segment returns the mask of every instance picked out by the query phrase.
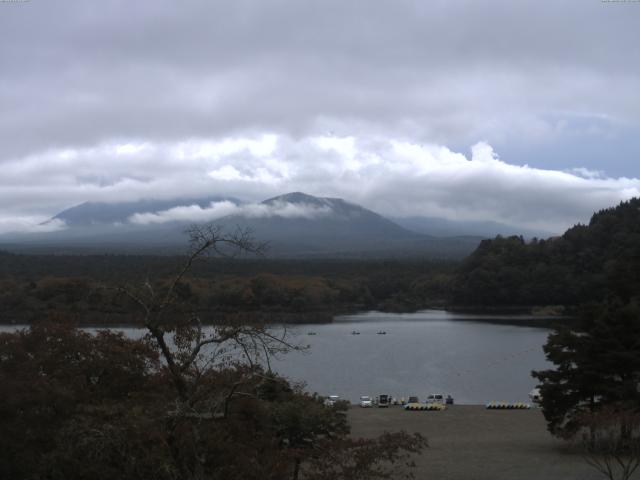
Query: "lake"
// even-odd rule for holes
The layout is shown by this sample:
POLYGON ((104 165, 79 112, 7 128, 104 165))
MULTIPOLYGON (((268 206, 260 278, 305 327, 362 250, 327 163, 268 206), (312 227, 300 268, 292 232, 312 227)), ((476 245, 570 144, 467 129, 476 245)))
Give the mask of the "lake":
MULTIPOLYGON (((383 393, 399 397, 417 395, 422 399, 429 393, 451 394, 457 403, 480 404, 492 401, 528 401, 527 395, 537 382, 530 375, 531 370, 549 368, 542 349, 548 335, 549 329, 505 324, 486 323, 488 319, 520 321, 525 318, 515 316, 505 317, 456 314, 434 309, 408 314, 372 312, 335 317, 334 323, 291 326, 287 327, 296 343, 310 346, 306 352, 292 352, 273 361, 272 368, 293 381, 305 381, 309 391, 324 395, 335 394, 356 403, 360 395, 374 396, 383 393)), ((122 328, 131 337, 141 336, 140 329, 122 328)), ((1 330, 15 329, 17 327, 5 327, 1 330)))
POLYGON ((548 329, 511 325, 486 323, 488 317, 457 314, 434 310, 407 314, 394 314, 375 312, 337 317, 332 324, 289 327, 296 335, 299 342, 310 345, 308 353, 292 352, 273 364, 274 369, 293 380, 306 380, 308 389, 326 395, 335 394, 354 402, 362 395, 390 394, 397 397, 416 395, 423 398, 430 393, 451 394, 457 403, 477 404, 492 401, 528 401, 528 393, 537 384, 530 374, 531 370, 550 368, 542 349, 549 333, 548 329), (378 331, 385 331, 386 335, 378 335, 378 331))

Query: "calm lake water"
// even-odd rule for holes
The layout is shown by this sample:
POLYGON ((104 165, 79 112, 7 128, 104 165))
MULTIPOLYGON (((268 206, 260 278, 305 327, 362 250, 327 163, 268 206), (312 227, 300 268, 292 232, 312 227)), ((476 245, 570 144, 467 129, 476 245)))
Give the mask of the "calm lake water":
MULTIPOLYGON (((305 381, 309 391, 324 395, 335 394, 354 402, 362 395, 390 394, 397 397, 416 395, 423 398, 430 393, 451 394, 457 403, 485 403, 491 401, 528 401, 527 393, 537 384, 530 374, 531 370, 548 368, 542 348, 549 333, 548 329, 511 325, 486 323, 486 317, 429 310, 410 314, 394 314, 375 312, 336 317, 334 323, 293 326, 288 327, 295 343, 310 346, 306 352, 292 352, 273 361, 272 368, 293 381, 305 381), (378 335, 378 331, 385 331, 386 335, 378 335)), ((142 335, 139 329, 122 328, 131 338, 142 335)), ((0 330, 14 329, 17 327, 5 327, 0 330)))
POLYGON ((273 364, 274 369, 293 380, 306 380, 308 389, 325 395, 335 394, 355 402, 362 395, 390 394, 397 397, 416 395, 423 398, 430 393, 451 394, 457 403, 485 403, 489 401, 528 401, 528 392, 537 384, 530 374, 531 370, 548 368, 542 349, 549 331, 545 329, 511 325, 484 323, 485 317, 454 314, 442 311, 424 311, 410 314, 394 314, 374 312, 338 317, 333 324, 293 327, 299 341, 310 345, 309 353, 292 352, 273 364), (387 335, 378 335, 378 331, 385 331, 387 335), (351 331, 359 331, 360 335, 353 335, 351 331))

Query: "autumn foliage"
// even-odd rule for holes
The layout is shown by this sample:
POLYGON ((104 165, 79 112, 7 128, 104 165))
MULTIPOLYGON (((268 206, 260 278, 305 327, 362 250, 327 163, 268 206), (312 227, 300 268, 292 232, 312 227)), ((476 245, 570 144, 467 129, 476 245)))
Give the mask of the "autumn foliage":
POLYGON ((350 439, 344 404, 329 408, 318 398, 259 368, 239 365, 207 369, 199 376, 197 389, 191 390, 186 401, 181 400, 167 370, 151 341, 126 339, 122 334, 105 331, 91 334, 57 321, 35 325, 30 329, 0 336, 0 478, 72 479, 162 479, 195 478, 229 479, 348 478, 387 478, 390 472, 401 473, 400 467, 410 465, 410 454, 420 451, 426 444, 423 438, 402 433, 390 434, 374 440, 350 439))

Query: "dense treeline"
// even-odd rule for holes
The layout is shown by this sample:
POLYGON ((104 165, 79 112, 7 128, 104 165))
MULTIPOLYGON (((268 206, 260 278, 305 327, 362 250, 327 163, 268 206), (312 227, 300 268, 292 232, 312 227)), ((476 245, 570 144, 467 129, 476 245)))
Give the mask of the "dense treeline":
MULTIPOLYGON (((454 264, 445 262, 383 260, 341 261, 296 261, 253 259, 210 259, 194 266, 193 271, 179 286, 184 300, 206 320, 230 312, 252 312, 267 321, 305 322, 330 320, 334 313, 368 309, 402 311, 444 305, 450 286, 454 264)), ((53 311, 65 314, 84 324, 97 323, 101 324, 128 323, 137 321, 132 315, 131 301, 117 291, 118 286, 151 278, 158 281, 169 277, 183 258, 144 256, 37 256, 0 254, 0 322, 31 322, 53 311)))
POLYGON ((577 225, 570 229, 561 237, 527 242, 521 237, 498 238, 483 241, 475 252, 465 260, 460 267, 452 288, 452 302, 457 305, 497 306, 518 305, 524 306, 539 305, 564 305, 573 306, 614 296, 625 302, 640 294, 640 199, 633 199, 618 206, 594 213, 588 225, 577 225))

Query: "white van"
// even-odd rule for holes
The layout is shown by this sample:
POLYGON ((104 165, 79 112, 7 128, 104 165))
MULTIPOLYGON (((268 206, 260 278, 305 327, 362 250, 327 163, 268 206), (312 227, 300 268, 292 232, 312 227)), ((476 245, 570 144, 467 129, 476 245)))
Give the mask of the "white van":
POLYGON ((427 396, 426 403, 429 404, 445 404, 445 395, 441 394, 431 394, 427 396))

